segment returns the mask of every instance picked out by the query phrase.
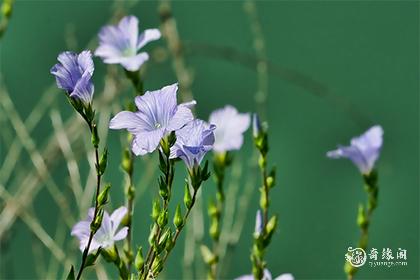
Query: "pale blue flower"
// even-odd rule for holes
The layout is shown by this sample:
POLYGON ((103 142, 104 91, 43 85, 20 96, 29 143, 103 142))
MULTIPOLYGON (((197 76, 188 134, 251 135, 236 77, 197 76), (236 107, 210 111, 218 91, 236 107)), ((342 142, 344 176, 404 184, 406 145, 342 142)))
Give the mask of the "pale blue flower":
POLYGON ((243 143, 243 133, 249 128, 250 122, 250 114, 246 113, 240 113, 232 106, 228 105, 223 108, 216 110, 212 112, 209 119, 209 123, 216 125, 216 128, 214 132, 215 136, 215 142, 213 147, 214 151, 222 153, 223 152, 234 150, 239 150, 243 143))
POLYGON ((175 132, 176 134, 176 142, 171 149, 171 158, 181 158, 185 163, 190 170, 194 167, 199 165, 207 152, 211 150, 213 146, 215 140, 214 135, 215 125, 207 123, 199 119, 195 119, 187 124, 183 127, 175 132))
POLYGON ((381 126, 377 125, 372 127, 363 134, 357 137, 351 139, 350 146, 345 147, 341 146, 336 150, 328 152, 327 156, 331 158, 347 158, 351 160, 358 168, 362 174, 369 174, 372 170, 376 161, 379 157, 381 149, 383 142, 383 130, 381 126))
MULTIPOLYGON (((280 275, 273 279, 271 274, 269 270, 268 269, 264 269, 264 272, 262 280, 294 280, 294 278, 292 274, 288 274, 290 273, 280 275)), ((254 276, 251 274, 247 275, 244 275, 237 278, 234 280, 254 280, 254 276)))
MULTIPOLYGON (((123 227, 118 232, 118 228, 122 220, 127 213, 127 207, 120 207, 113 212, 111 216, 105 210, 104 212, 101 226, 98 230, 94 235, 89 249, 89 253, 96 251, 99 247, 103 248, 107 248, 113 246, 115 241, 123 240, 127 235, 128 231, 128 227, 123 227)), ((88 216, 86 220, 81 221, 74 225, 71 232, 71 235, 77 237, 80 242, 80 250, 84 251, 88 243, 89 238, 90 234, 90 226, 93 219, 94 213, 94 208, 90 208, 88 212, 88 216)))
POLYGON ((79 54, 68 51, 60 53, 57 59, 59 62, 51 68, 50 72, 55 76, 57 85, 59 88, 65 90, 70 97, 81 101, 86 104, 91 103, 94 91, 94 87, 91 79, 94 71, 94 67, 91 51, 83 51, 79 54))
POLYGON ((138 19, 134 16, 126 16, 120 20, 117 26, 109 25, 102 28, 99 33, 99 47, 95 50, 95 55, 101 57, 106 64, 121 64, 127 71, 136 71, 150 58, 146 52, 137 52, 148 43, 152 41, 157 40, 162 36, 158 29, 148 29, 139 35, 138 26, 138 19))
POLYGON ((153 152, 159 145, 160 140, 171 132, 179 129, 189 122, 193 120, 193 115, 190 108, 196 104, 194 101, 177 105, 176 93, 178 88, 177 83, 166 87, 159 90, 146 92, 143 96, 139 96, 135 98, 135 103, 139 111, 135 112, 125 111, 119 112, 110 122, 109 127, 112 129, 126 129, 133 134, 132 149, 133 153, 137 155, 144 155, 153 152))

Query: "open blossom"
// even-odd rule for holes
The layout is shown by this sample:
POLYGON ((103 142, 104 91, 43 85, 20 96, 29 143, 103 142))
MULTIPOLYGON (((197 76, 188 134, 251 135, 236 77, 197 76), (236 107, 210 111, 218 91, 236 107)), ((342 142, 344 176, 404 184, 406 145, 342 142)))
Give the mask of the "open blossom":
POLYGON ((57 59, 60 62, 51 67, 50 73, 54 75, 56 79, 57 86, 61 89, 65 90, 70 97, 81 100, 83 103, 87 104, 92 101, 94 90, 93 84, 91 80, 94 70, 94 66, 91 51, 83 51, 79 54, 68 51, 60 53, 57 59))
POLYGON ((166 87, 159 90, 146 92, 143 96, 139 96, 135 98, 135 103, 139 111, 135 112, 123 111, 118 113, 110 122, 109 127, 112 129, 126 129, 134 135, 132 143, 132 150, 135 155, 144 155, 152 152, 158 147, 160 140, 171 132, 179 129, 192 120, 193 120, 193 115, 190 108, 195 105, 195 101, 184 103, 177 105, 176 93, 178 88, 177 83, 166 87))
MULTIPOLYGON (((110 217, 106 211, 104 211, 102 223, 100 227, 93 237, 90 247, 89 252, 90 253, 96 250, 100 247, 105 248, 112 246, 114 243, 116 241, 124 239, 127 235, 128 227, 124 227, 117 232, 117 230, 123 218, 127 213, 127 207, 120 207, 113 212, 110 217)), ((80 242, 80 250, 83 252, 86 247, 87 246, 90 234, 90 225, 93 219, 94 213, 94 208, 90 208, 88 212, 88 216, 86 220, 81 221, 74 225, 72 229, 71 235, 77 237, 80 242)))
POLYGON ((117 26, 109 25, 102 28, 99 34, 99 47, 95 50, 95 55, 101 57, 105 63, 112 64, 121 64, 127 71, 137 71, 143 63, 147 61, 149 57, 146 52, 136 53, 148 43, 152 41, 157 40, 162 36, 158 29, 148 29, 139 35, 138 26, 138 19, 134 16, 126 16, 120 20, 117 26))
POLYGON ((232 150, 239 150, 243 143, 243 133, 249 128, 250 122, 250 115, 247 113, 240 113, 232 106, 228 105, 223 108, 213 111, 210 116, 209 122, 217 126, 214 132, 215 136, 215 141, 213 149, 217 152, 224 152, 232 150))
MULTIPOLYGON (((268 269, 264 269, 264 274, 262 280, 294 280, 294 278, 292 274, 288 274, 290 273, 280 275, 273 279, 271 274, 269 270, 268 269)), ((254 276, 251 274, 249 275, 244 275, 237 278, 234 280, 254 280, 254 276)))
POLYGON ((214 135, 215 125, 207 123, 199 119, 195 119, 187 124, 182 128, 176 131, 176 142, 171 149, 171 158, 181 158, 185 163, 190 170, 195 166, 199 165, 207 152, 211 150, 213 146, 215 140, 214 135))
POLYGON ((377 125, 372 127, 363 134, 357 137, 351 139, 350 146, 345 147, 341 146, 336 150, 328 152, 327 156, 331 158, 347 158, 351 160, 358 168, 362 174, 369 174, 372 170, 376 161, 379 157, 381 149, 383 142, 383 130, 381 126, 377 125))

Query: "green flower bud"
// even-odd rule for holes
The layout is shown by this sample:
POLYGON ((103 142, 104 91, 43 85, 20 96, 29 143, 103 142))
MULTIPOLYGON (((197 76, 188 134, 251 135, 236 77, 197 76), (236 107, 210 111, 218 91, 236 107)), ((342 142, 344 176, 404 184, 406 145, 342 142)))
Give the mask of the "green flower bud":
POLYGON ((93 124, 91 137, 91 141, 94 147, 97 148, 98 148, 100 140, 99 138, 96 124, 93 124))
POLYGON ((154 221, 156 222, 158 218, 161 211, 160 205, 160 201, 157 199, 155 199, 153 203, 152 209, 152 213, 151 216, 153 220, 154 221))
POLYGON ((98 212, 96 217, 91 223, 90 227, 92 232, 96 233, 96 232, 100 227, 102 222, 104 210, 103 209, 99 209, 99 212, 98 212))
POLYGON ((127 147, 125 150, 124 148, 122 159, 121 166, 124 171, 128 174, 132 174, 133 170, 133 165, 131 152, 127 147))
POLYGON ((193 203, 192 200, 192 199, 189 188, 188 183, 186 183, 184 189, 184 203, 186 208, 189 209, 191 208, 193 203))
POLYGON ((203 245, 201 245, 200 248, 201 253, 204 261, 207 265, 211 265, 217 262, 217 256, 213 253, 210 250, 207 246, 203 245))
POLYGON ((183 218, 181 212, 181 208, 179 204, 176 209, 173 222, 176 228, 178 229, 182 228, 183 222, 183 218))
POLYGON ((366 214, 364 208, 362 204, 359 204, 358 210, 357 221, 358 226, 363 229, 366 229, 368 225, 368 222, 366 214))
POLYGON ((100 192, 97 198, 98 202, 98 205, 101 206, 107 203, 108 201, 108 197, 109 191, 111 187, 111 184, 107 184, 104 189, 100 192))
POLYGON ((149 245, 152 246, 154 245, 155 241, 158 228, 156 224, 153 225, 148 238, 149 245))
POLYGON ((138 271, 140 271, 142 268, 144 264, 144 260, 142 251, 142 247, 140 246, 137 251, 136 258, 135 256, 135 261, 134 263, 137 270, 138 271))
POLYGON ((164 210, 163 212, 162 210, 157 220, 158 225, 162 228, 168 223, 168 210, 164 210))
POLYGON ((116 246, 110 246, 112 247, 105 248, 101 250, 101 254, 107 262, 111 262, 114 263, 118 260, 119 256, 117 251, 115 247, 116 246))
POLYGON ((211 221, 211 225, 209 229, 209 233, 212 238, 217 241, 218 240, 220 235, 219 224, 219 220, 216 218, 212 218, 211 221))
POLYGON ((153 274, 157 275, 162 270, 163 266, 162 260, 161 259, 159 255, 157 254, 155 257, 154 261, 153 262, 152 268, 153 274))
POLYGON ((264 210, 268 209, 269 201, 268 202, 268 197, 265 193, 266 191, 264 187, 263 187, 261 188, 260 189, 261 194, 260 197, 260 207, 264 210))
POLYGON ((106 147, 103 152, 99 161, 99 166, 97 166, 97 169, 98 175, 103 175, 106 168, 107 164, 108 151, 106 147))

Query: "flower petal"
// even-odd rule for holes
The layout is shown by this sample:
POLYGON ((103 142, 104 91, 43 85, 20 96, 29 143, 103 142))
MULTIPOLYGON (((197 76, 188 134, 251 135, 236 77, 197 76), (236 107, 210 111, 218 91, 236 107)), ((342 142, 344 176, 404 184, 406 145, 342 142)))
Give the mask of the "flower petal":
POLYGON ((193 120, 195 118, 194 117, 190 109, 190 108, 196 104, 195 100, 188 103, 181 104, 177 106, 177 109, 175 113, 171 119, 167 128, 167 131, 174 131, 179 129, 189 122, 193 120))
POLYGON ((73 98, 78 99, 85 103, 86 104, 91 103, 93 96, 94 90, 94 86, 92 82, 91 81, 91 73, 87 72, 85 72, 82 76, 77 82, 73 92, 71 92, 69 96, 73 98))
POLYGON ((143 132, 136 134, 132 142, 132 150, 135 155, 145 155, 145 154, 153 152, 158 146, 160 141, 164 135, 164 130, 162 129, 158 129, 150 131, 146 132, 143 132))
POLYGON ((119 62, 126 70, 131 71, 136 71, 149 59, 149 55, 147 53, 143 52, 134 56, 126 57, 122 57, 119 62))
POLYGON ((147 44, 152 41, 157 40, 161 38, 161 32, 158 30, 160 29, 148 29, 141 33, 138 39, 137 46, 137 50, 138 50, 143 47, 147 44))
POLYGON ((123 35, 126 40, 128 40, 130 48, 134 50, 135 50, 137 46, 138 36, 138 19, 134 16, 125 16, 125 17, 121 19, 118 25, 118 27, 120 31, 123 35))
POLYGON ((112 225, 112 229, 113 233, 115 233, 122 220, 127 213, 128 211, 126 207, 123 206, 117 209, 111 214, 110 219, 112 225))
POLYGON ((124 227, 113 237, 114 241, 122 240, 122 239, 126 238, 126 237, 128 233, 128 227, 124 227))
POLYGON ((120 112, 111 119, 109 124, 109 128, 112 129, 127 129, 129 132, 134 133, 140 131, 149 127, 147 123, 137 114, 129 111, 124 111, 120 112))
POLYGON ((282 274, 275 278, 274 280, 294 280, 294 278, 292 274, 288 273, 284 274, 282 274))

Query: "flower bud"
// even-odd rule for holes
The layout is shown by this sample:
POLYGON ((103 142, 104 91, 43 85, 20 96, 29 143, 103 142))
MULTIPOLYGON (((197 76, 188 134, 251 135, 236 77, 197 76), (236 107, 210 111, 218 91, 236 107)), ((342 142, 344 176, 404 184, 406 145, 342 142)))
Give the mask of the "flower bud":
POLYGON ((262 128, 260 120, 258 114, 254 113, 252 116, 252 126, 253 136, 254 138, 258 138, 261 134, 262 132, 262 128))
POLYGON ((160 207, 160 203, 158 199, 156 199, 153 203, 152 209, 152 213, 151 216, 153 220, 154 221, 156 222, 159 216, 161 210, 160 207))
POLYGON ((260 205, 261 209, 265 210, 268 209, 269 202, 268 200, 268 196, 266 195, 266 191, 264 187, 261 187, 260 190, 261 194, 260 199, 260 205))
POLYGON ((158 225, 162 228, 163 227, 168 223, 168 211, 166 210, 163 211, 162 210, 157 220, 158 225))
POLYGON ((176 209, 173 222, 176 228, 179 229, 182 227, 183 223, 183 218, 181 212, 181 208, 179 204, 176 209))
POLYGON ((104 211, 103 209, 99 209, 97 214, 95 218, 91 223, 90 228, 92 232, 96 233, 96 232, 100 227, 102 222, 104 211))
POLYGON ((357 219, 357 223, 360 228, 364 229, 368 226, 368 222, 364 208, 362 204, 359 204, 358 211, 357 219))
POLYGON ((101 251, 101 253, 102 255, 107 262, 114 262, 119 258, 118 253, 115 248, 115 246, 110 246, 112 247, 104 248, 101 251))
POLYGON ((135 256, 135 261, 134 263, 137 270, 138 271, 140 271, 144 264, 144 260, 143 256, 142 247, 140 246, 137 251, 136 258, 135 256))
POLYGON ((207 246, 203 245, 201 245, 200 248, 201 253, 205 263, 208 265, 210 265, 214 264, 217 260, 217 256, 213 253, 210 250, 207 246))
POLYGON ((91 137, 91 141, 94 147, 97 148, 98 148, 100 140, 99 138, 96 124, 93 124, 91 137))
POLYGON ((212 238, 213 239, 217 241, 218 240, 220 235, 219 224, 219 220, 216 218, 212 218, 211 221, 211 225, 209 231, 209 233, 212 238))
POLYGON ((122 159, 121 166, 124 171, 128 174, 132 174, 133 170, 133 164, 132 159, 131 152, 127 147, 125 150, 124 148, 122 159))
POLYGON ((98 205, 101 206, 107 203, 108 201, 108 197, 109 191, 111 187, 111 184, 107 184, 104 189, 100 192, 97 198, 98 202, 98 205))
POLYGON ((184 203, 187 209, 190 209, 192 206, 192 200, 189 188, 188 183, 186 183, 184 189, 184 203))
POLYGON ((156 224, 153 225, 148 238, 149 245, 152 246, 154 245, 155 241, 158 228, 156 224))
POLYGON ((99 161, 99 166, 97 168, 98 175, 103 175, 106 168, 107 164, 108 151, 106 147, 103 152, 99 161))

